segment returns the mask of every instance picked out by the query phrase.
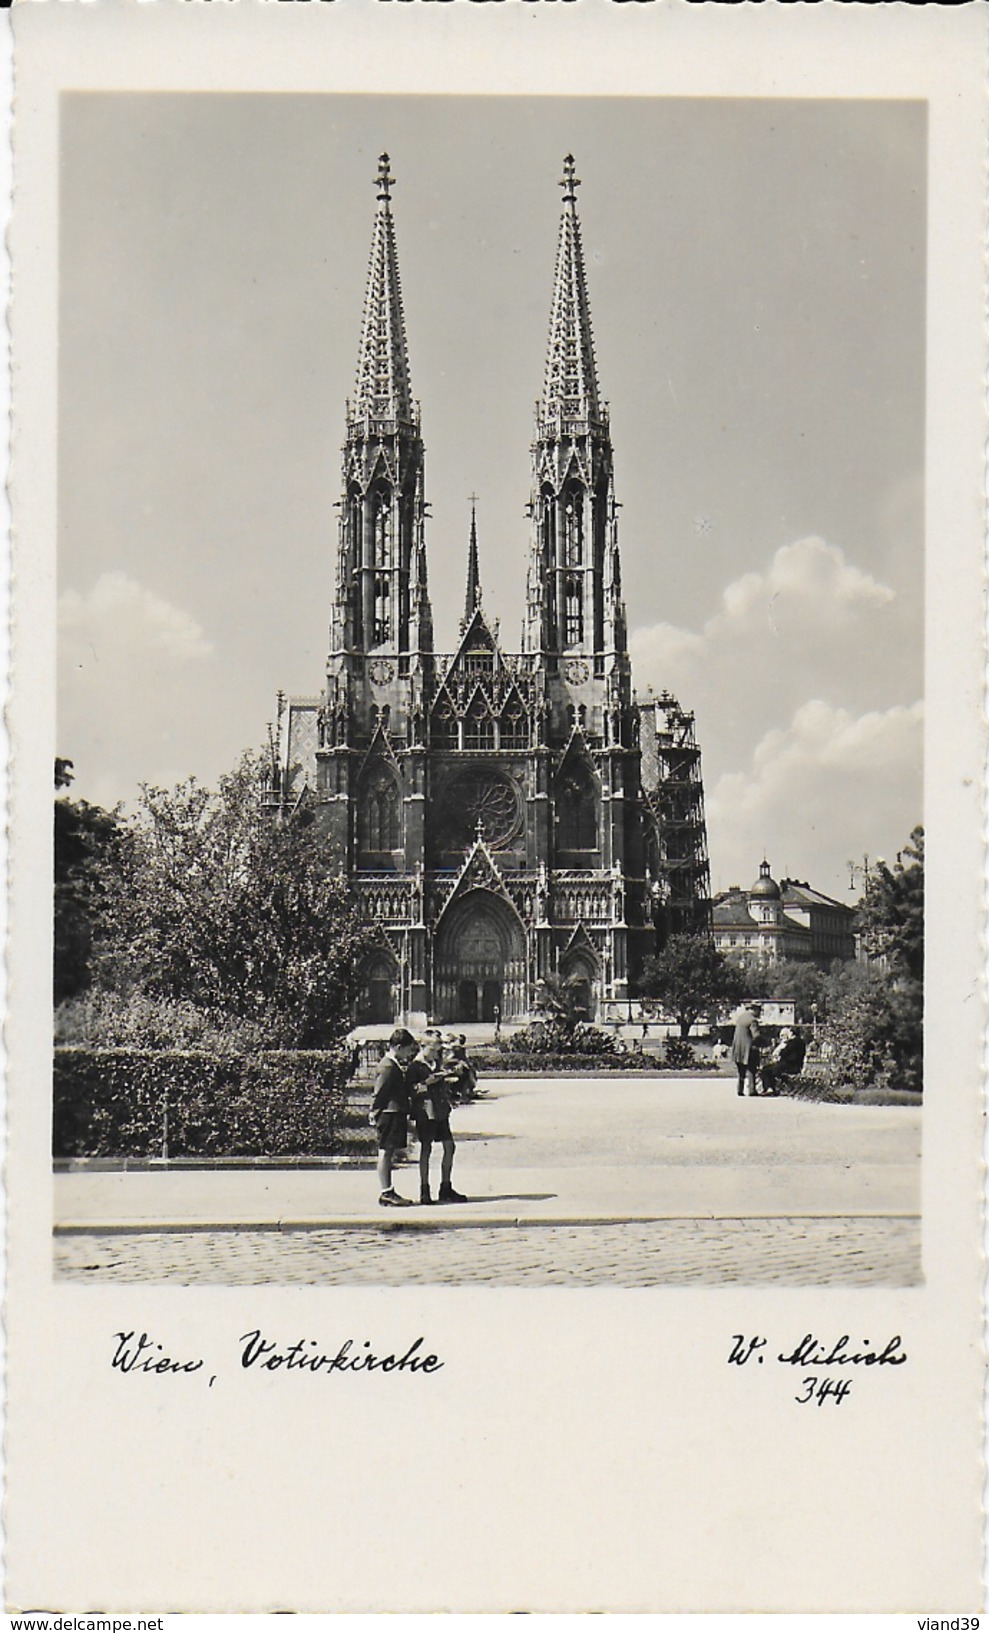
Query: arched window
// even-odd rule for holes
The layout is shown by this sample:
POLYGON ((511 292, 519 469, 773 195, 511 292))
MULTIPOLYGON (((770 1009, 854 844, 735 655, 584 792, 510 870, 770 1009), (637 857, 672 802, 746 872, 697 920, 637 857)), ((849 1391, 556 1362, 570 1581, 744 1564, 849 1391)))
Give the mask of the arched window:
POLYGON ((575 770, 566 777, 556 793, 557 845, 561 851, 596 851, 598 846, 598 817, 596 792, 588 776, 575 770))
POLYGON ((565 634, 564 645, 568 648, 581 644, 583 637, 583 603, 581 578, 576 576, 568 576, 565 582, 565 603, 564 614, 565 634))
POLYGON ((556 503, 552 488, 544 485, 541 496, 541 521, 543 564, 545 570, 550 570, 555 566, 556 524, 556 503))
POLYGON ((376 854, 390 852, 398 848, 400 843, 400 819, 398 790, 393 780, 386 775, 380 775, 365 787, 358 805, 359 839, 361 852, 376 854))
POLYGON ((390 497, 387 490, 380 490, 374 495, 373 524, 374 552, 373 564, 378 568, 389 569, 393 566, 392 551, 392 519, 390 497))
POLYGON ((567 496, 564 512, 565 546, 565 566, 570 567, 579 567, 583 565, 583 508, 579 490, 571 490, 567 496))
POLYGON ((458 718, 448 698, 442 697, 432 713, 432 739, 435 746, 442 748, 455 749, 459 747, 459 735, 458 718))
POLYGON ((386 576, 376 574, 374 584, 374 623, 372 644, 376 646, 387 643, 390 638, 390 579, 386 576))
POLYGON ((348 507, 347 511, 349 532, 350 557, 352 568, 359 568, 362 564, 363 526, 363 504, 360 489, 353 483, 348 490, 348 507))
POLYGON ((529 731, 528 720, 523 706, 517 696, 509 699, 500 719, 499 727, 500 747, 507 749, 518 749, 527 748, 529 741, 529 731))
POLYGON ((464 748, 486 750, 495 748, 494 731, 494 723, 486 702, 481 697, 475 697, 471 704, 464 723, 464 748))

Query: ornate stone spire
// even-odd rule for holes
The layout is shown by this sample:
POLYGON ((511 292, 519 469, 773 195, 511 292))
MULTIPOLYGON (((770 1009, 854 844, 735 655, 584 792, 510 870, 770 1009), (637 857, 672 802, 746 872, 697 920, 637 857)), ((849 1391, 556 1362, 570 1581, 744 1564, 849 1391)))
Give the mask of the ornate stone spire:
POLYGON ((564 191, 551 312, 549 339, 541 413, 543 420, 560 417, 564 420, 596 420, 600 418, 599 401, 592 332, 579 220, 576 208, 576 189, 580 184, 575 172, 573 156, 568 154, 564 162, 564 174, 560 184, 564 191))
POLYGON ((476 494, 469 495, 471 506, 471 520, 464 616, 462 622, 462 629, 466 627, 474 612, 481 605, 481 594, 476 523, 476 494))
POLYGON ((412 422, 414 418, 399 270, 390 198, 392 183, 388 154, 381 154, 376 181, 378 205, 374 223, 358 362, 354 401, 350 406, 350 418, 412 422))
POLYGON ((536 412, 536 437, 532 446, 531 541, 524 643, 526 651, 555 657, 564 653, 593 657, 596 679, 620 672, 627 690, 628 668, 617 537, 617 508, 613 484, 613 460, 607 405, 599 397, 587 287, 576 200, 577 179, 572 154, 564 162, 562 214, 557 253, 544 387, 536 412))
POLYGON ((402 300, 390 196, 393 184, 387 155, 381 155, 377 176, 377 200, 359 352, 355 400, 347 404, 336 600, 331 636, 331 653, 425 654, 432 651, 432 630, 426 579, 424 464, 418 405, 412 401, 402 300))

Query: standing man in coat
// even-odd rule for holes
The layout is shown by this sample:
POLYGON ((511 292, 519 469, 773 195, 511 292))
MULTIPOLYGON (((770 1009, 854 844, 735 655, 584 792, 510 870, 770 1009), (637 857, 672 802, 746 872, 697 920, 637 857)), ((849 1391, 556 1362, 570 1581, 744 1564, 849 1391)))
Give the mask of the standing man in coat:
POLYGON ((759 1066, 758 1021, 752 1010, 742 1006, 735 1014, 735 1029, 731 1049, 731 1057, 737 1069, 737 1095, 744 1096, 747 1079, 749 1084, 749 1094, 754 1096, 756 1092, 756 1074, 759 1066))

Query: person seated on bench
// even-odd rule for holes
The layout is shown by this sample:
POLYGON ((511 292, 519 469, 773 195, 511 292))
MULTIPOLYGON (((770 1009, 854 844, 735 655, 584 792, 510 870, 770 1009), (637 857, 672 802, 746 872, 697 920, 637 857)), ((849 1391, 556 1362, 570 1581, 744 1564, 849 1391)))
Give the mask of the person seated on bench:
POLYGON ((772 1054, 762 1067, 762 1092, 767 1095, 778 1095, 778 1083, 798 1075, 803 1067, 806 1051, 806 1045, 799 1032, 785 1027, 772 1054))
POLYGON ((468 1059, 466 1035, 447 1034, 444 1039, 445 1057, 450 1075, 454 1078, 453 1089, 454 1102, 472 1099, 477 1081, 477 1073, 468 1059))

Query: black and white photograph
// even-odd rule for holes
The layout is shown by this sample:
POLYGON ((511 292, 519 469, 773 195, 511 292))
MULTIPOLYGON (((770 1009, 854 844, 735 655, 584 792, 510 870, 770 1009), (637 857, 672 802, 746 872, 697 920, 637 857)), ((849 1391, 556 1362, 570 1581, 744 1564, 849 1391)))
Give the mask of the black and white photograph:
POLYGON ((920 1277, 919 1194, 923 1016, 923 585, 926 107, 922 101, 556 99, 66 94, 61 111, 60 368, 55 1143, 59 1274, 197 1280, 909 1284, 920 1277), (428 1239, 380 1234, 381 1211, 409 1206, 428 1239), (259 1227, 327 1219, 274 1245, 259 1227), (135 1237, 99 1238, 100 1217, 135 1223, 135 1237), (155 1218, 198 1226, 197 1234, 149 1231, 155 1218))
POLYGON ((589 8, 579 18, 437 7, 412 31, 411 8, 124 9, 99 0, 90 37, 21 10, 23 195, 14 212, 12 1120, 29 1076, 32 1201, 10 1230, 51 1312, 77 1310, 93 1445, 123 1409, 143 1461, 177 1443, 168 1524, 189 1541, 202 1500, 189 1496, 198 1439, 224 1481, 245 1465, 236 1424, 261 1411, 264 1468, 301 1468, 298 1503, 329 1499, 340 1544, 319 1564, 294 1498, 277 1524, 290 1559, 251 1558, 230 1535, 207 1571, 151 1557, 149 1527, 125 1567, 109 1541, 39 1571, 15 1513, 15 1576, 75 1608, 147 1604, 190 1610, 868 1610, 976 1608, 977 1435, 981 1026, 982 547, 978 148, 987 113, 962 62, 979 20, 898 16, 898 40, 857 8, 777 7, 708 19, 712 8, 589 8), (430 1573, 403 1521, 381 1579, 362 1583, 354 1506, 396 1462, 412 1479, 431 1431, 442 1439, 425 1488, 489 1492, 496 1562, 457 1510, 455 1575, 430 1573), (881 1565, 856 1551, 867 1485, 886 1460, 931 1470, 929 1492, 881 1565), (827 1505, 829 1540, 808 1559, 809 1516, 781 1509, 797 1468, 859 1470, 860 1494, 827 1505), (916 1541, 962 1450, 972 1463, 952 1541, 923 1562, 916 1541), (753 1567, 743 1544, 746 1478, 792 1543, 753 1567), (953 1399, 930 1454, 933 1335, 950 1307, 953 1399), (609 1493, 608 1537, 627 1524, 634 1564, 588 1543, 609 1493), (18 918, 29 891, 45 921, 18 966, 18 918), (542 1491, 557 1517, 548 1557, 528 1531, 542 1491), (328 1498, 319 1447, 338 1447, 349 1478, 328 1498), (54 826, 47 874, 17 861, 54 826), (346 1394, 365 1439, 322 1416, 346 1394), (674 1506, 678 1519, 654 1556, 640 1545, 674 1506), (756 71, 765 24, 778 71, 756 71), (18 309, 19 266, 41 272, 18 309), (679 80, 663 50, 687 51, 679 80))

